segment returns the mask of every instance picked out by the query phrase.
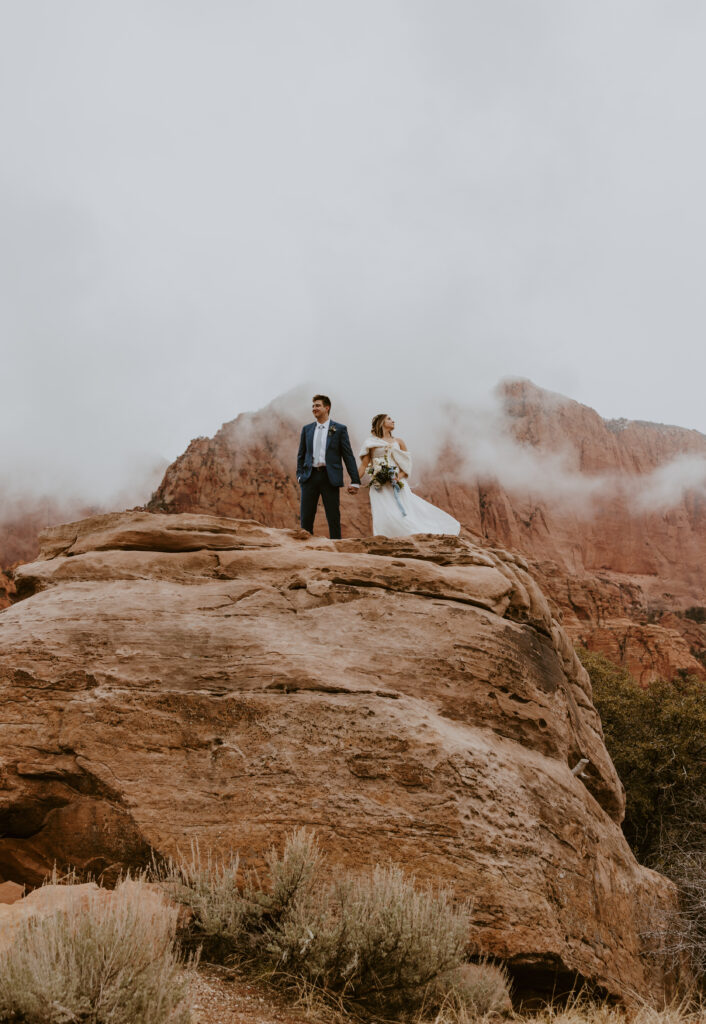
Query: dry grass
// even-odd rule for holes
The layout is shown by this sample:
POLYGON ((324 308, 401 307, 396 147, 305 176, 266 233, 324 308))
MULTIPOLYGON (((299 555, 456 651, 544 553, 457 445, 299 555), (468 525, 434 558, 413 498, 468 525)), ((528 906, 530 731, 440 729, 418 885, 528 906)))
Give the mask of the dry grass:
POLYGON ((659 1009, 643 1004, 628 1009, 608 1003, 595 1003, 579 1001, 562 1008, 549 1006, 542 1011, 527 1017, 516 1017, 516 1020, 532 1024, 706 1024, 706 1009, 683 1002, 659 1009))
MULTIPOLYGON (((307 987, 302 988, 300 998, 292 999, 292 989, 285 1000, 282 991, 234 971, 205 967, 198 972, 208 986, 207 997, 198 999, 203 1015, 197 1010, 195 1024, 343 1024, 361 1024, 361 1017, 332 1006, 330 1002, 322 1001, 321 996, 307 987)), ((506 1024, 706 1024, 706 1013, 678 1005, 659 1011, 644 1006, 627 1011, 613 1005, 579 1001, 565 1008, 548 1008, 540 1012, 521 1015, 508 1012, 507 1004, 472 1008, 447 1001, 434 1009, 429 1005, 418 1007, 408 1019, 414 1024, 506 1024)), ((381 1017, 373 1018, 382 1024, 388 1024, 381 1017)), ((366 1024, 371 1024, 371 1017, 366 1017, 366 1024)))
MULTIPOLYGON (((706 850, 703 846, 690 849, 671 849, 669 859, 669 875, 677 885, 679 892, 679 908, 665 934, 661 937, 662 951, 675 970, 686 958, 703 992, 706 988, 706 850)), ((703 800, 702 813, 706 812, 706 800, 703 800)))

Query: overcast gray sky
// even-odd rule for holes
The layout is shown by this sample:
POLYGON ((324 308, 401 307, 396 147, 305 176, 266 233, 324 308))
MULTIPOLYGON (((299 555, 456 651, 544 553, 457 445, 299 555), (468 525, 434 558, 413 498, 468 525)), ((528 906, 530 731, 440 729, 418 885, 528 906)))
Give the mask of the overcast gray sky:
POLYGON ((2 355, 0 486, 31 490, 76 489, 101 499, 161 458, 174 458, 196 435, 211 434, 225 421, 307 380, 357 406, 404 408, 406 416, 446 397, 471 401, 504 375, 520 375, 593 406, 602 414, 673 422, 705 431, 706 69, 706 5, 696 0, 162 0, 0 0, 0 343, 2 355))

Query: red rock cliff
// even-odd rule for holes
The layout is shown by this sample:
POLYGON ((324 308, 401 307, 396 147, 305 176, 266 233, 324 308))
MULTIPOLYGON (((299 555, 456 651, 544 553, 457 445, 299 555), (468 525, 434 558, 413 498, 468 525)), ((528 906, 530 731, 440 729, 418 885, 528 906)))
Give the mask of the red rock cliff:
MULTIPOLYGON (((637 497, 654 473, 682 455, 706 457, 706 437, 696 431, 646 422, 608 421, 586 406, 547 392, 524 380, 502 385, 503 428, 522 448, 539 455, 562 455, 567 475, 580 485, 596 485, 594 496, 571 496, 571 487, 557 489, 539 475, 535 494, 501 485, 498 479, 458 476, 459 457, 448 449, 433 469, 415 482, 417 492, 449 510, 471 534, 519 552, 532 560, 547 592, 563 612, 565 624, 573 639, 628 665, 642 681, 681 670, 703 674, 706 632, 675 613, 706 602, 706 498, 695 491, 676 492, 666 508, 641 512, 637 497)), ((214 438, 199 438, 169 467, 149 507, 170 512, 197 511, 251 518, 275 527, 297 526, 299 497, 294 468, 300 424, 277 412, 277 402, 261 413, 245 414, 224 425, 214 438)), ((371 527, 365 494, 355 499, 343 494, 343 519, 348 536, 369 535, 371 527)), ((325 532, 321 515, 316 532, 325 532)))

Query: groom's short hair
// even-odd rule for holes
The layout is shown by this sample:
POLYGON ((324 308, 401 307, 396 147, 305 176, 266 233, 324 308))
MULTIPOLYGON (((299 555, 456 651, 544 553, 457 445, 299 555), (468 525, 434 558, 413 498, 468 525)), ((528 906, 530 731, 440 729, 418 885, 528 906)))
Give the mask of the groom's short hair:
POLYGON ((329 397, 325 395, 321 394, 315 394, 312 399, 312 403, 317 401, 321 401, 323 405, 330 409, 331 407, 331 401, 329 397))

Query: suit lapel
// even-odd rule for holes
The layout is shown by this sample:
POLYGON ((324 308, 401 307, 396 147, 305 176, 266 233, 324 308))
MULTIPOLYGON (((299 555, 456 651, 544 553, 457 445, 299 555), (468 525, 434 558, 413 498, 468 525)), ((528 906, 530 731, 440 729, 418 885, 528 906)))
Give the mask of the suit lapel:
POLYGON ((307 445, 310 452, 313 460, 314 448, 314 439, 316 426, 316 422, 308 425, 308 430, 307 445))
POLYGON ((329 453, 333 451, 333 443, 337 433, 337 424, 333 420, 329 420, 329 424, 327 432, 326 447, 326 456, 327 462, 329 453), (331 428, 335 428, 333 435, 331 432, 331 428))

